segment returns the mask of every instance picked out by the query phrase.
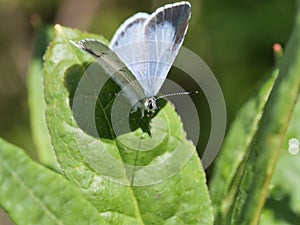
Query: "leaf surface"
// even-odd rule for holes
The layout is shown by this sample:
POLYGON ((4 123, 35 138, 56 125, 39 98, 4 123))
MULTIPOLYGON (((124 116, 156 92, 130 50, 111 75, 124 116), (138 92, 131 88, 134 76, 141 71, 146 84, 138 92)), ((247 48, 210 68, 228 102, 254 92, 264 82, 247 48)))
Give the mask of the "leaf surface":
POLYGON ((67 178, 81 189, 86 198, 95 206, 102 217, 112 224, 212 224, 212 212, 204 172, 194 146, 187 139, 180 120, 174 109, 170 104, 163 101, 159 103, 161 110, 152 118, 141 118, 139 112, 131 114, 127 104, 123 104, 122 95, 115 96, 119 88, 110 80, 106 80, 105 75, 97 63, 93 63, 92 58, 70 44, 70 39, 75 42, 85 38, 93 38, 107 42, 101 37, 56 25, 53 40, 49 47, 45 57, 44 73, 45 81, 46 112, 48 125, 53 145, 60 164, 67 178), (114 103, 119 99, 120 105, 114 103), (131 130, 125 129, 128 124, 131 130))
POLYGON ((14 222, 21 225, 36 224, 55 224, 60 225, 69 224, 108 224, 99 215, 95 208, 85 199, 79 191, 68 182, 63 176, 52 171, 34 162, 19 148, 0 139, 0 205, 7 211, 14 222))
POLYGON ((283 143, 282 147, 276 167, 271 181, 270 190, 260 221, 260 225, 279 224, 288 224, 292 225, 295 224, 295 221, 300 221, 300 207, 299 203, 300 195, 299 188, 300 182, 299 178, 300 168, 299 159, 300 161, 300 154, 291 154, 289 151, 290 146, 289 142, 292 138, 300 140, 300 128, 299 124, 300 112, 300 99, 298 98, 297 102, 293 111, 292 115, 283 143))

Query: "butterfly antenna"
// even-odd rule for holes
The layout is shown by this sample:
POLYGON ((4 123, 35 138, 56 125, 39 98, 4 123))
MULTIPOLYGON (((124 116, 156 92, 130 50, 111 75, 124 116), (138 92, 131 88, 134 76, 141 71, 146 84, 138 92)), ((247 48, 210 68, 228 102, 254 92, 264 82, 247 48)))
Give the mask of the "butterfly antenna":
POLYGON ((186 95, 195 94, 193 93, 198 94, 199 92, 200 91, 195 91, 193 92, 183 92, 173 93, 165 94, 156 98, 157 99, 161 99, 162 98, 174 96, 186 95))

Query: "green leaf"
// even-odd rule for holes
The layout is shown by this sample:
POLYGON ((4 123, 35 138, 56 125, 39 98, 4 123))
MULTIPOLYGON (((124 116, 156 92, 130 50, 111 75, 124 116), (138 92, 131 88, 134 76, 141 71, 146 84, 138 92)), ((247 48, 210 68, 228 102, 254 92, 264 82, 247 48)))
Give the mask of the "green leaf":
POLYGON ((30 118, 32 134, 34 143, 36 147, 39 159, 42 163, 56 170, 59 170, 59 166, 58 166, 50 140, 49 134, 46 122, 45 115, 46 105, 44 100, 43 81, 43 60, 42 58, 44 54, 50 38, 51 34, 51 30, 48 26, 41 25, 37 30, 37 34, 35 42, 35 46, 32 60, 29 67, 27 83, 28 89, 28 101, 30 112, 30 118))
MULTIPOLYGON (((279 65, 279 74, 277 79, 274 84, 269 97, 262 111, 258 110, 255 114, 249 110, 250 118, 253 118, 254 129, 244 135, 238 135, 238 132, 244 134, 243 129, 236 129, 234 136, 228 136, 226 143, 233 143, 233 145, 227 145, 222 151, 228 151, 218 158, 222 165, 217 168, 216 174, 219 174, 211 184, 212 196, 215 205, 220 204, 222 206, 215 211, 218 216, 218 223, 233 224, 257 224, 259 220, 264 203, 267 196, 269 184, 276 165, 280 150, 284 137, 300 88, 300 47, 299 43, 300 39, 300 11, 299 8, 296 22, 296 26, 290 40, 287 45, 285 53, 279 65), (243 140, 241 146, 233 140, 238 137, 243 140), (256 118, 262 113, 261 120, 257 123, 256 118), (216 191, 217 188, 222 188, 224 184, 226 190, 216 191), (224 167, 228 174, 220 172, 224 167), (237 151, 244 152, 235 155, 237 151), (225 181, 223 182, 215 181, 218 179, 225 181), (220 201, 221 196, 227 196, 220 201), (228 179, 223 177, 229 175, 228 179)), ((244 123, 242 116, 237 123, 244 123)), ((250 122, 248 126, 253 126, 250 122)), ((239 115, 243 116, 244 112, 239 115)), ((246 117, 245 121, 249 120, 246 117)), ((234 126, 241 126, 237 124, 234 126)))
POLYGON ((42 166, 34 162, 20 149, 0 139, 0 204, 9 214, 13 221, 17 224, 22 224, 26 225, 31 224, 57 224, 61 225, 66 224, 107 224, 99 215, 95 209, 82 195, 79 191, 75 188, 61 175, 57 174, 42 166))
POLYGON ((206 184, 205 174, 193 144, 187 140, 180 120, 173 107, 163 101, 159 102, 161 109, 153 118, 146 117, 141 120, 139 112, 130 116, 132 132, 123 132, 116 134, 112 125, 114 120, 111 116, 120 114, 119 121, 121 129, 126 122, 123 118, 125 107, 112 113, 114 100, 118 99, 113 93, 119 92, 117 87, 110 79, 100 91, 96 87, 103 79, 100 68, 97 63, 91 64, 91 58, 70 44, 70 40, 77 41, 86 38, 93 38, 105 41, 102 37, 81 32, 77 30, 56 25, 53 40, 46 53, 44 66, 46 109, 47 121, 53 145, 60 164, 67 178, 81 189, 86 198, 95 206, 100 214, 111 224, 212 224, 212 218, 211 205, 206 184), (75 105, 78 98, 87 103, 90 99, 96 103, 91 108, 75 105), (77 94, 82 81, 87 87, 81 94, 77 94), (91 68, 96 68, 95 77, 91 68), (96 123, 96 129, 92 128, 96 123), (150 127, 146 125, 150 122, 150 127))
POLYGON ((300 161, 300 154, 293 155, 289 153, 289 139, 294 138, 300 139, 300 128, 299 124, 300 112, 300 100, 298 97, 298 100, 293 111, 291 119, 284 140, 282 148, 277 165, 272 178, 270 187, 271 187, 260 221, 260 225, 277 224, 295 224, 295 221, 300 221, 300 207, 299 203, 300 195, 299 188, 300 182, 299 178, 300 168, 299 159, 300 161))
POLYGON ((226 218, 229 210, 236 200, 235 194, 238 188, 238 183, 241 178, 243 171, 243 165, 249 154, 251 142, 252 142, 257 131, 261 120, 265 105, 278 75, 278 69, 274 69, 268 76, 268 79, 261 84, 257 91, 245 104, 240 110, 231 125, 221 150, 216 161, 213 175, 211 179, 209 187, 213 204, 214 213, 217 223, 219 223, 226 218))

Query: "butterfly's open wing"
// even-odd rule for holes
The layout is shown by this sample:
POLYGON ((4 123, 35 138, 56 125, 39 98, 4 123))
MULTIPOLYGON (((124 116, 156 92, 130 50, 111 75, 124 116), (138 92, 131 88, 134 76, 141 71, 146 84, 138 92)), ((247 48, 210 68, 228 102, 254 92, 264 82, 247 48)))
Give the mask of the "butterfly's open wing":
POLYGON ((151 16, 145 13, 137 13, 125 21, 118 29, 115 33, 110 43, 110 48, 114 51, 130 70, 136 78, 136 79, 140 81, 141 85, 144 86, 144 78, 146 78, 146 73, 148 65, 146 60, 147 54, 145 51, 144 36, 144 24, 146 20, 151 16))
POLYGON ((151 78, 151 82, 149 82, 148 87, 145 88, 147 93, 151 95, 156 95, 161 87, 175 59, 182 44, 188 27, 188 23, 191 15, 190 6, 189 2, 178 2, 180 3, 170 4, 156 10, 145 23, 145 41, 147 44, 149 61, 147 73, 151 78))
POLYGON ((144 23, 150 16, 149 14, 140 12, 136 14, 127 19, 117 30, 114 35, 109 45, 110 49, 114 50, 118 48, 120 46, 129 45, 127 44, 142 42, 144 39, 142 35, 141 35, 144 29, 144 23))
MULTIPOLYGON (((76 43, 71 41, 72 44, 94 57, 104 70, 120 87, 122 89, 126 87, 126 95, 133 101, 139 100, 139 99, 144 97, 144 91, 140 85, 137 81, 135 77, 114 52, 107 46, 103 43, 97 40, 89 39, 85 39, 76 43)), ((132 102, 133 104, 136 102, 132 102)))
POLYGON ((188 23, 191 13, 190 9, 191 7, 188 2, 180 2, 178 3, 166 5, 156 10, 153 14, 149 15, 144 13, 139 13, 130 18, 123 23, 115 34, 110 44, 110 48, 115 52, 126 65, 141 84, 147 97, 154 96, 157 94, 163 83, 166 78, 168 72, 176 57, 181 46, 188 27, 188 23))

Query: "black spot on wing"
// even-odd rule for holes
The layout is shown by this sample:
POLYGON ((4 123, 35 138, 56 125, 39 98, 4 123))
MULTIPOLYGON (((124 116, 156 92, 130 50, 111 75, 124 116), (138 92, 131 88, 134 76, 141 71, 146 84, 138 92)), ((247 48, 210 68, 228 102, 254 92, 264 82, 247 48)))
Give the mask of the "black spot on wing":
POLYGON ((127 33, 128 31, 133 25, 143 23, 145 20, 145 18, 137 18, 137 19, 128 24, 125 28, 124 31, 121 32, 119 36, 119 37, 123 38, 126 32, 127 33))
POLYGON ((128 24, 128 27, 127 25, 126 29, 132 27, 134 24, 139 23, 143 23, 145 20, 145 18, 137 18, 137 19, 128 24))

